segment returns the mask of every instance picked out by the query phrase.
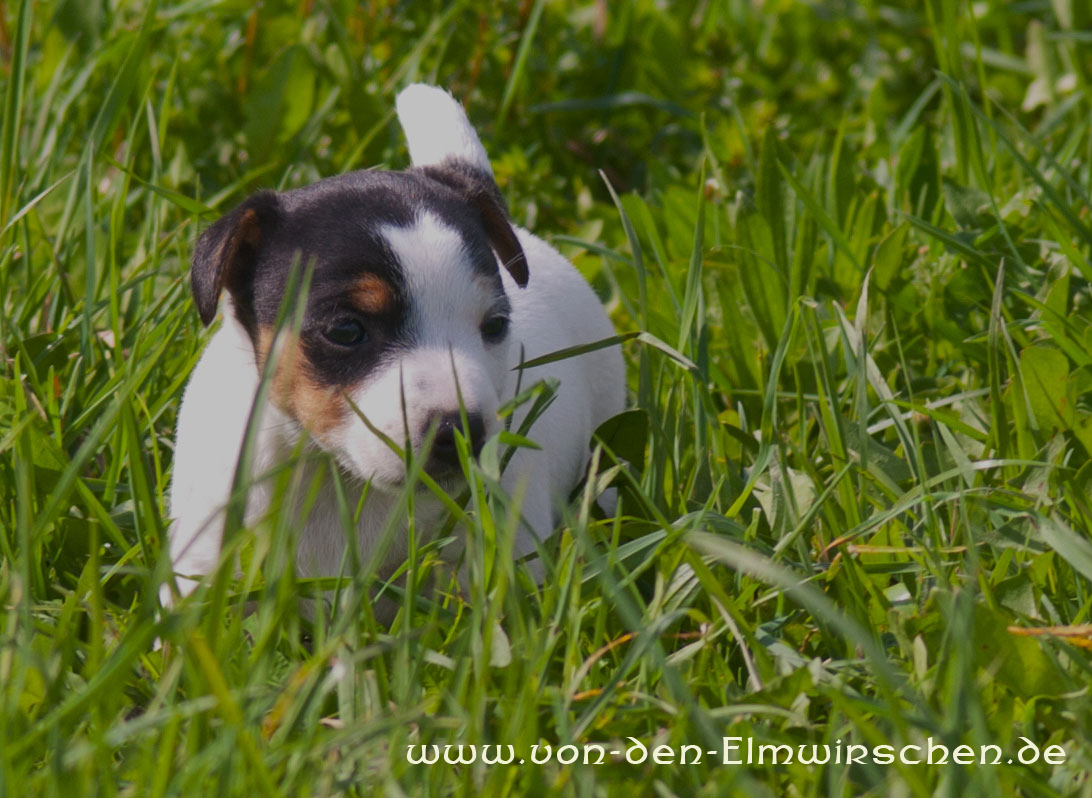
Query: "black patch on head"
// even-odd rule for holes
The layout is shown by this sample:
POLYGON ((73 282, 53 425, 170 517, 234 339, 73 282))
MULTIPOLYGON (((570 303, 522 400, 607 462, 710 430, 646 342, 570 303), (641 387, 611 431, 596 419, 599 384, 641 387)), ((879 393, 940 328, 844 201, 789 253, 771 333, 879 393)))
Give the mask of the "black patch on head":
MULTIPOLYGON (((203 322, 211 322, 222 288, 230 291, 238 317, 257 347, 260 328, 274 326, 294 263, 312 271, 299 339, 315 381, 332 386, 348 386, 360 380, 410 341, 409 318, 410 301, 401 267, 380 230, 386 226, 410 227, 424 211, 431 213, 462 236, 464 249, 474 271, 492 282, 497 296, 505 296, 495 255, 524 265, 523 284, 526 280, 524 260, 493 181, 486 175, 486 187, 477 186, 482 176, 444 166, 398 172, 360 171, 324 180, 302 188, 278 194, 266 191, 254 196, 210 227, 199 241, 194 255, 193 288, 203 322), (324 332, 340 319, 357 321, 366 331, 366 339, 353 346, 338 346, 324 332), (384 287, 382 304, 353 302, 364 280, 384 287), (511 253, 511 242, 497 245, 499 223, 518 249, 518 256, 511 253), (493 210, 481 212, 482 201, 493 210)), ((519 282, 517 269, 507 266, 519 282)))
POLYGON ((282 195, 285 208, 281 223, 269 238, 256 272, 253 291, 256 317, 261 325, 274 325, 293 264, 311 270, 306 306, 299 334, 300 346, 316 381, 332 386, 347 387, 377 368, 392 351, 405 341, 409 307, 403 274, 385 238, 378 232, 383 225, 407 225, 413 220, 413 209, 386 188, 379 173, 357 173, 327 180, 282 195), (380 308, 367 308, 352 300, 362 280, 369 274, 389 288, 390 300, 380 308), (352 319, 363 326, 367 339, 353 346, 337 346, 324 333, 340 319, 352 319))

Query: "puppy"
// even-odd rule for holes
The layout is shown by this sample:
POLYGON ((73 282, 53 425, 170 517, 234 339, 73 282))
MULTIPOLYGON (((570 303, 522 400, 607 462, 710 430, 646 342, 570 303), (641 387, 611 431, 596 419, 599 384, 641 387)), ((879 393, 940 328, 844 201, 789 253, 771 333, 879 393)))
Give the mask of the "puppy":
MULTIPOLYGON (((258 477, 289 457, 302 438, 331 454, 350 484, 371 485, 355 532, 364 557, 375 547, 406 479, 405 461, 377 432, 427 458, 426 471, 442 485, 457 487, 462 474, 455 435, 459 429, 475 454, 500 427, 498 407, 542 378, 559 380, 558 393, 529 433, 542 449, 518 448, 503 474, 502 485, 512 496, 522 491, 522 517, 516 542, 516 555, 527 554, 554 529, 558 506, 579 481, 587 465, 590 438, 597 425, 624 408, 624 367, 617 346, 519 372, 520 361, 610 337, 614 331, 593 291, 569 262, 541 239, 512 225, 483 147, 457 101, 441 89, 416 84, 400 92, 396 107, 414 165, 405 171, 358 171, 287 192, 260 191, 209 227, 198 240, 192 260, 192 290, 203 324, 210 324, 222 308, 223 321, 191 375, 180 410, 170 501, 169 551, 182 596, 218 564, 226 507, 252 408, 258 409, 251 478, 258 477), (294 263, 308 270, 309 285, 298 331, 290 325, 277 336, 275 323, 294 263), (272 357, 268 402, 255 404, 263 370, 272 357)), ((297 551, 296 570, 303 577, 338 575, 347 538, 330 485, 325 485, 304 522, 297 551)), ((418 527, 441 526, 447 512, 423 488, 414 506, 418 527)), ((247 495, 246 519, 260 519, 271 499, 269 481, 257 480, 247 495)), ((404 535, 387 552, 387 569, 405 559, 404 535)), ((511 429, 519 429, 525 408, 517 411, 511 429)), ((173 598, 169 585, 163 586, 164 604, 173 598)))

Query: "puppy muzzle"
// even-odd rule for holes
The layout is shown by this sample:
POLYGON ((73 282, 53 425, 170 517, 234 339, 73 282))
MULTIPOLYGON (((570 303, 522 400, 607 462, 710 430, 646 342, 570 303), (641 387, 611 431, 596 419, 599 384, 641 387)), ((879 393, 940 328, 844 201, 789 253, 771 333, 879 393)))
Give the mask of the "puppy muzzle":
POLYGON ((457 429, 462 434, 472 456, 476 457, 480 452, 486 436, 485 425, 481 413, 467 413, 465 428, 460 413, 446 413, 433 416, 430 420, 427 430, 436 425, 436 431, 426 466, 430 473, 447 474, 460 471, 460 461, 456 436, 457 429))

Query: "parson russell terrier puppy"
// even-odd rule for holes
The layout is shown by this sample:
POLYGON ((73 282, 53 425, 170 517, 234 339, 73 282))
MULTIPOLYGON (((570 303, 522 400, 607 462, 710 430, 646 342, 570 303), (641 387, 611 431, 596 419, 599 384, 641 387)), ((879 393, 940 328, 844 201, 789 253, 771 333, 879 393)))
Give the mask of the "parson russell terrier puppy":
MULTIPOLYGON (((350 484, 372 483, 356 531, 363 558, 375 547, 406 477, 405 461, 361 421, 346 396, 372 425, 401 446, 408 441, 416 452, 435 429, 426 470, 442 485, 458 487, 461 474, 454 431, 459 428, 475 452, 500 428, 497 407, 544 377, 559 380, 558 394, 529 432, 542 449, 518 448, 503 475, 502 485, 512 496, 522 489, 522 521, 516 542, 516 555, 527 554, 554 529, 557 509, 585 472, 593 429, 624 408, 624 368, 617 345, 519 372, 520 361, 610 337, 614 331, 594 292, 570 263, 541 239, 512 225, 483 147, 458 102, 443 90, 417 83, 400 92, 396 107, 414 166, 404 171, 357 171, 286 192, 259 191, 207 229, 196 244, 192 265, 192 290, 203 323, 210 324, 222 306, 224 320, 192 373, 181 407, 170 496, 170 555, 181 595, 189 593, 219 562, 225 510, 264 364, 273 356, 269 398, 260 412, 251 471, 257 477, 288 458, 303 436, 332 455, 350 484), (275 322, 294 262, 312 270, 298 334, 285 327, 275 345, 275 322), (463 429, 459 397, 468 422, 463 429)), ((338 575, 347 537, 330 484, 324 485, 300 532, 296 568, 305 577, 338 575)), ((447 512, 424 488, 415 503, 416 524, 440 526, 447 512)), ((259 479, 247 495, 246 519, 256 520, 269 508, 271 485, 259 479)), ((398 535, 385 564, 395 566, 407 553, 398 535)), ((518 429, 525 407, 515 415, 512 430, 518 429)), ((163 601, 171 602, 170 585, 163 586, 163 601)))

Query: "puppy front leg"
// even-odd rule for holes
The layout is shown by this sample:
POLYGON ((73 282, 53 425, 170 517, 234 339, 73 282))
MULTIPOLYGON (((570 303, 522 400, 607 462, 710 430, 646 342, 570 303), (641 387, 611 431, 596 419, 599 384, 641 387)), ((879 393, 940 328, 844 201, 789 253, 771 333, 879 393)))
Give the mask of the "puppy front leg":
MULTIPOLYGON (((253 352, 242 328, 230 316, 213 338, 194 371, 184 396, 179 416, 170 497, 170 511, 173 518, 169 533, 169 551, 173 571, 179 575, 178 586, 180 595, 186 596, 198 585, 194 578, 213 572, 219 561, 224 522, 224 510, 230 497, 231 488, 258 382, 253 352)), ((172 604, 172 592, 168 583, 159 590, 164 605, 172 604)))
MULTIPOLYGON (((212 572, 218 563, 222 540, 224 518, 223 513, 218 511, 211 518, 199 519, 184 515, 173 523, 169 532, 170 540, 169 552, 180 599, 187 596, 199 585, 198 578, 212 572)), ((170 581, 160 587, 160 600, 165 607, 174 604, 170 581)))

